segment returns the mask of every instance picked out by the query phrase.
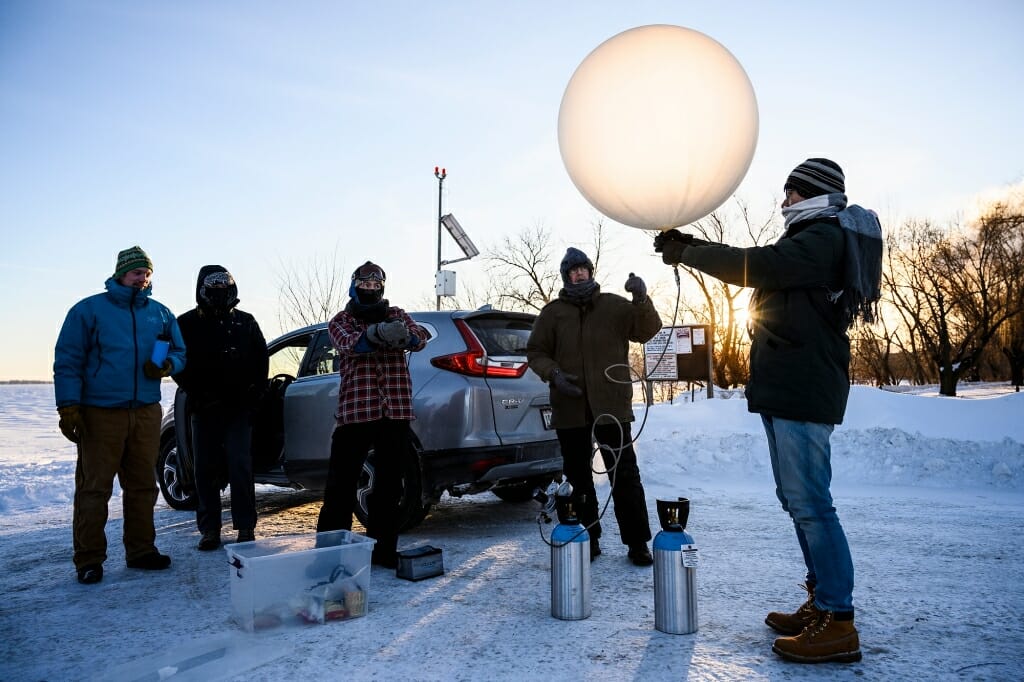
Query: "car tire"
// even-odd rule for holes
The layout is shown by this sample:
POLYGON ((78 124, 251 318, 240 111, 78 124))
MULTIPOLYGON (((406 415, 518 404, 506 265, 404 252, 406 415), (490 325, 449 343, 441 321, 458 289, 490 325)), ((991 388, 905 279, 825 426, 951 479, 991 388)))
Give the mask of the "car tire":
POLYGON ((505 485, 491 489, 491 492, 503 501, 516 503, 526 501, 532 499, 537 488, 544 490, 557 476, 542 476, 525 480, 521 482, 505 485))
MULTIPOLYGON (((415 446, 410 445, 403 459, 401 493, 399 504, 399 533, 412 528, 423 521, 430 509, 431 505, 422 503, 422 487, 418 453, 415 446)), ((363 467, 357 490, 357 499, 354 512, 358 520, 365 528, 368 518, 367 506, 369 495, 372 489, 375 465, 375 450, 370 450, 363 467)))
POLYGON ((173 435, 164 439, 160 446, 156 468, 156 477, 164 500, 171 508, 181 511, 195 511, 198 506, 198 498, 193 486, 183 484, 184 480, 189 480, 193 477, 183 475, 181 470, 182 462, 178 455, 176 439, 173 435))

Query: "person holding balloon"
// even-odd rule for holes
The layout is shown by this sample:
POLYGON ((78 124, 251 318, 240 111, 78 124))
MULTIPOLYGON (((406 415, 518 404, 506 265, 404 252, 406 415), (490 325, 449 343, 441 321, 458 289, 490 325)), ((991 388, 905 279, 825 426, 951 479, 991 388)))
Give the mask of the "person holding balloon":
POLYGON ((662 321, 648 295, 643 280, 632 273, 624 285, 632 300, 602 291, 593 277, 595 267, 585 253, 570 246, 559 266, 564 286, 557 297, 541 310, 527 343, 527 356, 530 368, 551 386, 552 425, 556 430, 562 452, 564 472, 576 496, 584 496, 578 517, 589 533, 591 561, 601 554, 599 543, 601 532, 592 467, 594 440, 598 442, 611 485, 621 540, 628 548, 628 557, 637 566, 651 566, 654 561, 646 543, 651 539, 646 500, 634 449, 629 422, 633 421, 632 388, 628 358, 629 341, 644 343, 662 328, 662 321))
POLYGON ((799 662, 860 661, 859 635, 854 625, 854 568, 850 550, 831 497, 830 437, 835 425, 842 423, 849 393, 850 342, 846 332, 855 321, 873 322, 880 293, 882 230, 874 212, 847 203, 844 173, 838 164, 826 158, 811 158, 798 165, 785 180, 782 208, 786 231, 774 245, 740 248, 693 239, 672 229, 655 237, 655 248, 666 264, 692 267, 733 285, 754 287, 750 303, 750 378, 746 390, 749 412, 760 413, 767 438, 777 497, 792 519, 806 568, 807 601, 793 613, 769 613, 765 623, 783 635, 775 640, 773 650, 784 658, 799 662))

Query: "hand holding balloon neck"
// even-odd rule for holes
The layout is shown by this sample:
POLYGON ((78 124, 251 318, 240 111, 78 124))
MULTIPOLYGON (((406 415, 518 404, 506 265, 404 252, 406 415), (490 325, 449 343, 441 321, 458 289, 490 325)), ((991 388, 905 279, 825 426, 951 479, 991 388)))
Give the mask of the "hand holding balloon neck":
MULTIPOLYGON (((684 252, 692 245, 700 241, 694 239, 692 235, 683 233, 676 230, 665 230, 654 238, 654 249, 656 253, 661 253, 663 262, 674 267, 682 262, 684 252)), ((678 269, 675 273, 678 285, 678 269)))
POLYGON ((689 245, 693 243, 694 239, 693 235, 688 233, 682 233, 675 229, 660 232, 654 239, 654 250, 658 253, 662 252, 666 243, 671 241, 689 245))

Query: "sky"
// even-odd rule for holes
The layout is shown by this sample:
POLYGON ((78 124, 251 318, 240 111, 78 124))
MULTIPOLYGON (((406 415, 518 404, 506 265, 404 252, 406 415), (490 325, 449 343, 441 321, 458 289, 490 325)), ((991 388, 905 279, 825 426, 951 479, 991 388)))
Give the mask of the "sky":
MULTIPOLYGON (((400 549, 428 544, 442 549, 445 575, 413 584, 374 566, 367 589, 367 614, 359 619, 247 634, 233 619, 231 591, 246 592, 220 552, 198 552, 194 514, 156 505, 157 546, 172 557, 171 569, 153 574, 125 569, 119 491, 111 501, 105 576, 99 585, 78 585, 71 561, 70 513, 76 453, 53 426, 52 385, 0 386, 0 674, 1 680, 125 679, 274 681, 283 679, 566 680, 1008 680, 1024 678, 1024 577, 1024 559, 1017 541, 1024 515, 1024 396, 1004 384, 964 387, 958 398, 937 397, 934 385, 902 394, 854 385, 845 421, 832 435, 833 497, 856 563, 854 602, 863 658, 858 664, 807 666, 783 663, 770 650, 773 634, 762 622, 767 610, 793 609, 801 603, 802 563, 791 523, 774 496, 763 429, 738 390, 651 408, 636 445, 653 531, 658 532, 655 498, 687 497, 692 505, 687 528, 698 548, 696 583, 698 632, 672 636, 654 629, 653 572, 630 565, 611 508, 603 519, 602 554, 591 566, 591 618, 563 622, 550 616, 550 553, 540 538, 537 502, 503 503, 490 493, 442 500, 422 524, 400 537, 400 549)), ((257 541, 312 532, 321 501, 318 494, 259 485, 257 541)), ((276 570, 302 594, 308 585, 300 559, 291 571, 265 564, 249 570, 276 570)), ((601 502, 609 495, 606 476, 596 477, 601 502)), ((272 606, 256 595, 257 610, 272 606)))
MULTIPOLYGON (((406 309, 424 309, 433 303, 439 186, 433 167, 447 168, 441 200, 483 252, 523 230, 541 226, 553 232, 557 254, 567 245, 586 245, 599 214, 573 186, 560 157, 556 126, 561 98, 576 67, 598 45, 624 30, 650 24, 675 24, 706 33, 730 50, 747 72, 758 102, 759 128, 754 158, 737 194, 766 216, 789 170, 808 157, 828 156, 844 167, 850 200, 877 210, 887 227, 908 219, 956 220, 980 198, 1024 181, 1023 91, 1024 49, 1016 30, 1024 21, 1024 6, 1015 1, 914 3, 613 1, 521 2, 302 2, 78 2, 13 0, 0 4, 0 312, 6 331, 0 343, 0 379, 50 379, 54 342, 66 312, 77 300, 101 290, 120 250, 138 243, 154 260, 154 297, 179 314, 194 305, 195 276, 202 264, 222 263, 237 277, 242 307, 257 316, 268 338, 281 333, 280 278, 327 263, 345 276, 368 258, 388 271, 387 298, 406 309)), ((617 290, 633 270, 656 286, 672 276, 651 251, 650 234, 610 222, 610 253, 600 274, 605 290, 617 290)), ((486 263, 480 258, 453 265, 460 294, 488 282, 486 263)), ((443 259, 463 256, 444 234, 443 259)))

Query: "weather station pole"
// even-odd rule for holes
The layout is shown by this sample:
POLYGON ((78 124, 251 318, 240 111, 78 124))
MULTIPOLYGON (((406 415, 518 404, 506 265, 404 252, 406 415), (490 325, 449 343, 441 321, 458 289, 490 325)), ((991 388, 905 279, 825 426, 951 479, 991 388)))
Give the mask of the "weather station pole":
MULTIPOLYGON (((446 169, 435 166, 434 174, 438 181, 438 205, 437 228, 437 262, 436 273, 440 273, 442 262, 442 199, 443 183, 446 177, 446 169)), ((439 292, 436 298, 436 310, 441 310, 441 296, 439 292)))
POLYGON ((447 175, 446 169, 435 166, 434 174, 438 181, 438 234, 437 267, 435 275, 436 310, 441 311, 441 297, 454 297, 456 293, 455 270, 441 270, 443 266, 468 260, 480 254, 479 250, 472 241, 453 214, 444 215, 442 211, 443 191, 443 183, 447 175), (446 229, 464 254, 462 258, 442 260, 442 227, 446 229))

